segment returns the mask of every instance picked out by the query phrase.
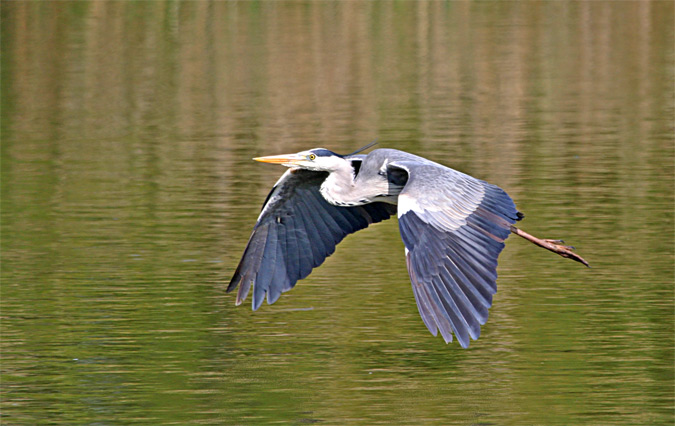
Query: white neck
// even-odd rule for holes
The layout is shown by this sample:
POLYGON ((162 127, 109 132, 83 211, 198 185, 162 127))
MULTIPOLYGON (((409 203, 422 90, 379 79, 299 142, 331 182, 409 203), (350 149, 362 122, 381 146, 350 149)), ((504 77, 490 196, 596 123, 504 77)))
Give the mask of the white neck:
POLYGON ((331 204, 339 206, 352 206, 365 204, 370 201, 362 198, 364 197, 359 197, 355 190, 354 181, 354 170, 349 161, 342 161, 336 169, 331 171, 329 175, 321 185, 320 191, 324 198, 331 204))
POLYGON ((391 188, 386 178, 382 177, 381 179, 379 175, 370 176, 364 181, 362 172, 357 180, 354 174, 354 170, 349 161, 344 161, 332 170, 319 189, 323 197, 330 203, 337 206, 355 206, 367 204, 375 201, 379 201, 396 204, 400 187, 396 193, 390 193, 391 188))

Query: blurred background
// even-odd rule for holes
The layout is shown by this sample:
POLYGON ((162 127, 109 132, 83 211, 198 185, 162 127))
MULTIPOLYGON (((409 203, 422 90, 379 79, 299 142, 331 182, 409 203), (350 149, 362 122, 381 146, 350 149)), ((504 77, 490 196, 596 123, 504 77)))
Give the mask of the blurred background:
POLYGON ((95 2, 3 2, 1 10, 2 386, 2 424, 278 424, 672 425, 674 420, 674 84, 674 7, 672 2, 95 2), (411 290, 395 218, 347 238, 325 264, 276 303, 254 313, 225 292, 265 196, 283 169, 250 161, 251 157, 293 152, 320 146, 345 154, 377 138, 380 147, 408 150, 503 187, 527 216, 520 227, 540 237, 564 239, 592 264, 591 270, 511 237, 500 259, 498 292, 480 339, 467 350, 430 335, 420 319, 411 290))

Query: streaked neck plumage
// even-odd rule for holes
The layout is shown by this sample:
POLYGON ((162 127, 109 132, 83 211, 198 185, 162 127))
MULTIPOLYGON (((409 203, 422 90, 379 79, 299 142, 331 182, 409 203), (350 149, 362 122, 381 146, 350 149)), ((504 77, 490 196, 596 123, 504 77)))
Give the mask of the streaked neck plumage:
POLYGON ((365 182, 362 175, 357 176, 356 171, 350 160, 346 159, 339 162, 322 184, 320 190, 324 198, 330 203, 337 206, 354 206, 366 204, 376 201, 382 201, 396 204, 397 196, 389 196, 388 192, 389 186, 386 178, 379 175, 371 176, 365 182))

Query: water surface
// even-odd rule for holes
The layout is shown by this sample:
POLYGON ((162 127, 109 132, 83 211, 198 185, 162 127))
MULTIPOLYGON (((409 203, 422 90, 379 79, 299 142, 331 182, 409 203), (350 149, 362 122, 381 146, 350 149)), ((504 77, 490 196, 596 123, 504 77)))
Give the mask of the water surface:
POLYGON ((596 425, 673 424, 673 341, 673 220, 674 10, 671 2, 384 3, 29 2, 2 4, 2 423, 7 424, 357 424, 596 425), (325 147, 345 154, 375 139, 383 146, 411 151, 504 187, 526 215, 522 228, 541 237, 563 238, 593 264, 591 270, 511 237, 500 259, 498 291, 480 339, 467 350, 430 336, 419 317, 409 282, 395 219, 348 237, 328 261, 273 305, 252 313, 248 304, 235 308, 233 295, 224 293, 266 194, 283 170, 250 161, 251 157, 325 147))

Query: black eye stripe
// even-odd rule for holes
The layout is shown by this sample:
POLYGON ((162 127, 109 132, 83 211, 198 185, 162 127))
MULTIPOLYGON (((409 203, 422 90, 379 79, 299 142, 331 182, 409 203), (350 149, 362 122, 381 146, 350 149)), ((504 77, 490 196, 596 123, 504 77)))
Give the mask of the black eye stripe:
POLYGON ((331 151, 326 149, 319 148, 317 149, 311 150, 312 155, 313 154, 317 156, 315 157, 328 157, 333 156, 342 157, 342 156, 331 151))

